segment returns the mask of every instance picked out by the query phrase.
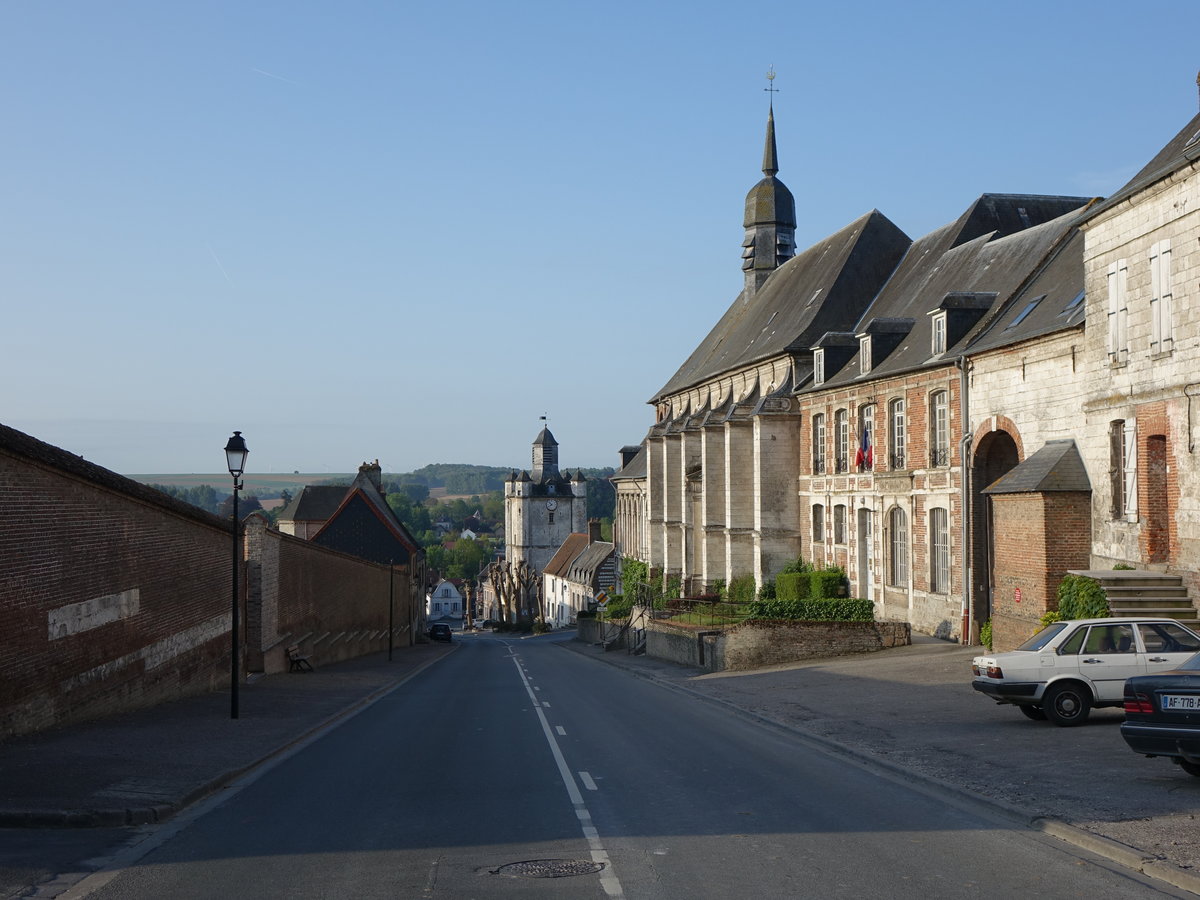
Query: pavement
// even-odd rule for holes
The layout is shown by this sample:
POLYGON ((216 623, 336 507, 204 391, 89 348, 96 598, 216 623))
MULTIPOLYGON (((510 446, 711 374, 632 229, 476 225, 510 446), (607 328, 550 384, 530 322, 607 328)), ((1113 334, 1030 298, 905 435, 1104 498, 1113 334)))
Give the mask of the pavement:
MULTIPOLYGON (((740 673, 704 673, 667 662, 565 639, 560 646, 678 692, 786 730, 822 749, 844 754, 955 798, 983 804, 1003 815, 1190 892, 1200 894, 1200 781, 1164 760, 1147 760, 1129 751, 1119 734, 1121 710, 1098 710, 1083 727, 1066 729, 1028 720, 1013 708, 996 706, 970 688, 970 659, 979 650, 916 635, 913 646, 740 673)), ((240 719, 230 720, 228 692, 206 694, 131 713, 0 742, 0 898, 29 896, 30 887, 117 840, 133 826, 160 823, 268 759, 374 701, 456 649, 456 645, 424 644, 397 650, 391 663, 382 653, 304 673, 263 676, 240 688, 240 719)), ((456 635, 456 640, 490 639, 489 635, 456 635)), ((43 885, 38 896, 55 895, 43 885)))

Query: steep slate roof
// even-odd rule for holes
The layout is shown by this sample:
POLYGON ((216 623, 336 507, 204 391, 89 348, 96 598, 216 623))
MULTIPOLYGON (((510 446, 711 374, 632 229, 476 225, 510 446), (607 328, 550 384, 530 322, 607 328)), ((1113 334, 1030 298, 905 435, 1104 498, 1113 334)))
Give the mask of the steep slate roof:
POLYGON ((647 474, 645 443, 643 443, 635 456, 624 466, 620 470, 610 477, 609 481, 624 480, 633 480, 645 478, 647 474))
POLYGON ((1200 157, 1200 114, 1196 114, 1184 127, 1152 160, 1118 191, 1104 202, 1097 205, 1092 211, 1093 216, 1107 209, 1167 176, 1200 157))
POLYGON ((403 546, 411 557, 422 552, 419 544, 389 506, 385 498, 366 472, 360 471, 335 510, 312 538, 314 543, 357 555, 384 565, 391 561, 387 556, 387 547, 371 537, 358 532, 357 524, 349 529, 343 527, 339 520, 344 516, 349 522, 356 506, 363 505, 374 519, 378 521, 393 541, 403 546))
MULTIPOLYGON (((822 385, 807 384, 806 390, 822 390, 948 362, 981 330, 977 326, 942 354, 932 357, 932 311, 939 308, 948 295, 959 293, 996 294, 991 314, 1002 308, 1082 219, 1078 211, 1089 202, 1088 198, 984 194, 954 222, 935 231, 915 242, 894 274, 860 318, 854 331, 865 332, 873 319, 912 319, 914 324, 907 336, 886 358, 877 362, 868 375, 862 375, 856 354, 837 372, 826 371, 822 385)), ((1082 290, 1082 263, 1080 259, 1078 290, 1082 290)), ((980 322, 989 321, 985 313, 980 322)))
POLYGON ((593 542, 586 547, 569 566, 569 580, 583 584, 590 584, 594 583, 601 567, 612 558, 615 553, 615 545, 608 542, 593 542))
POLYGON ((1091 492, 1091 485, 1086 470, 1074 441, 1068 439, 1051 441, 982 491, 986 494, 1038 493, 1053 492, 1091 492))
POLYGON ((288 521, 324 521, 331 517, 347 494, 349 488, 345 486, 310 485, 304 487, 301 491, 278 515, 278 519, 288 521))
POLYGON ((570 533, 543 570, 543 575, 549 575, 566 578, 572 563, 589 545, 589 535, 578 533, 570 533))
POLYGON ((874 210, 780 266, 752 295, 743 291, 684 364, 649 402, 691 387, 722 374, 792 350, 806 350, 822 333, 851 326, 868 305, 910 246, 910 239, 882 214, 874 210))

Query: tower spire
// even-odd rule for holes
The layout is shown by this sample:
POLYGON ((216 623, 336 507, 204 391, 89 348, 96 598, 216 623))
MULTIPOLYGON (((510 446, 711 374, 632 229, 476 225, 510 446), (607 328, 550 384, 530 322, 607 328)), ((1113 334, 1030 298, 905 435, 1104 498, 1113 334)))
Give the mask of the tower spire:
POLYGON ((746 196, 744 223, 745 235, 742 245, 742 264, 746 296, 753 294, 766 281, 770 274, 794 255, 796 216, 793 196, 786 186, 775 176, 779 170, 773 110, 773 102, 775 71, 772 64, 767 73, 770 101, 762 169, 764 177, 746 196))
POLYGON ((768 81, 768 87, 763 89, 769 93, 769 112, 762 170, 765 176, 775 176, 779 171, 773 114, 773 94, 779 91, 772 86, 776 75, 773 64, 768 69, 766 77, 768 81))

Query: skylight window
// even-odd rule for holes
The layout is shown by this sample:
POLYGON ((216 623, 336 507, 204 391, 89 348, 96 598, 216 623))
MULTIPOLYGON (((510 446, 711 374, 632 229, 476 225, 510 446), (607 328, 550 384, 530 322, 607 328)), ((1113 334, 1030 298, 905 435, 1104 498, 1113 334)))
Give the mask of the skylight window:
POLYGON ((1011 323, 1007 326, 1005 330, 1011 329, 1017 327, 1034 310, 1045 297, 1045 294, 1030 301, 1011 323))
POLYGON ((1081 291, 1063 309, 1059 316, 1065 318, 1073 314, 1083 302, 1085 297, 1085 292, 1081 291))

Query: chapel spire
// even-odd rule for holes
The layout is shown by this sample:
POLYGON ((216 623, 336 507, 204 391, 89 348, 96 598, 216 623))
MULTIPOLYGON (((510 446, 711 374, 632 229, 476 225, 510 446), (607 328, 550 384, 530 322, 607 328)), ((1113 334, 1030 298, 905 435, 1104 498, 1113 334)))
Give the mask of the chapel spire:
POLYGON ((752 294, 762 285, 773 271, 794 255, 796 216, 793 196, 789 190, 776 176, 779 169, 773 110, 773 93, 778 92, 773 86, 775 73, 772 65, 767 74, 769 84, 767 90, 771 94, 762 169, 764 176, 746 196, 744 224, 746 230, 742 255, 746 295, 752 294))

